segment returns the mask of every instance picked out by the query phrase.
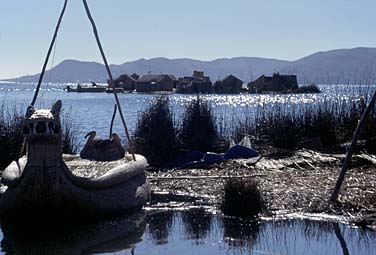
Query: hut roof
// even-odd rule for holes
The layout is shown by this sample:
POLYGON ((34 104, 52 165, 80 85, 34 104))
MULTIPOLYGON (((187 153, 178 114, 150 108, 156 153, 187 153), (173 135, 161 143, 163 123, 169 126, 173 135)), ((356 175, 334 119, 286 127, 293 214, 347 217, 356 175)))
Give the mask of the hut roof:
POLYGON ((224 78, 221 80, 224 81, 231 79, 234 80, 238 80, 242 82, 244 82, 235 76, 231 74, 229 75, 228 75, 224 78))
POLYGON ((174 75, 168 74, 158 74, 160 75, 152 74, 147 74, 149 75, 144 75, 137 80, 137 82, 160 82, 166 78, 171 80, 176 81, 176 79, 174 75))
POLYGON ((121 81, 127 79, 136 80, 134 78, 127 74, 123 74, 119 76, 116 80, 121 81))

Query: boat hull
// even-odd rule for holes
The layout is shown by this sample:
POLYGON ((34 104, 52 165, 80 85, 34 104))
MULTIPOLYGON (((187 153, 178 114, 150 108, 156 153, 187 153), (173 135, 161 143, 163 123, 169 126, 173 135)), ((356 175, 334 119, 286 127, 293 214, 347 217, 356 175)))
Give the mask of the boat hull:
MULTIPOLYGON (((0 200, 0 214, 1 218, 11 218, 18 217, 19 214, 25 215, 25 211, 29 215, 47 217, 50 215, 81 215, 85 217, 101 217, 107 215, 111 215, 122 214, 132 210, 140 208, 148 202, 150 194, 150 186, 144 173, 145 163, 139 162, 128 162, 126 167, 123 168, 115 167, 113 172, 109 171, 104 175, 98 178, 87 178, 75 176, 68 168, 65 162, 52 166, 34 166, 26 162, 24 170, 17 180, 14 180, 2 196, 0 200)), ((81 163, 84 168, 91 166, 81 163)))
POLYGON ((67 92, 71 92, 86 93, 101 93, 106 92, 107 87, 103 86, 81 86, 74 88, 67 86, 66 89, 67 92))

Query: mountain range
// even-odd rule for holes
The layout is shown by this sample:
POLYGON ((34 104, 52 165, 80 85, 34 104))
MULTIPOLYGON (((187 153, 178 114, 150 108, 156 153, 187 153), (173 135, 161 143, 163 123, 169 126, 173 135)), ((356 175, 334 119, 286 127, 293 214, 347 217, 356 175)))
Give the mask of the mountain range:
MULTIPOLYGON (((118 65, 110 65, 111 70, 115 78, 124 73, 130 74, 135 73, 142 75, 150 73, 155 74, 172 74, 177 77, 188 76, 192 74, 193 70, 201 70, 214 81, 223 78, 229 74, 233 74, 245 82, 255 79, 263 74, 270 75, 276 72, 283 74, 296 74, 300 83, 338 84, 341 83, 367 83, 375 80, 376 76, 375 68, 376 52, 376 48, 371 48, 359 47, 361 48, 342 49, 320 52, 292 61, 265 58, 249 57, 222 58, 209 61, 204 61, 186 58, 173 59, 163 58, 141 59, 118 65)), ((60 63, 46 72, 44 81, 61 83, 72 82, 105 82, 107 78, 106 72, 103 64, 98 63, 73 60, 65 60, 60 63)), ((34 74, 7 80, 21 82, 37 82, 39 74, 34 74)))

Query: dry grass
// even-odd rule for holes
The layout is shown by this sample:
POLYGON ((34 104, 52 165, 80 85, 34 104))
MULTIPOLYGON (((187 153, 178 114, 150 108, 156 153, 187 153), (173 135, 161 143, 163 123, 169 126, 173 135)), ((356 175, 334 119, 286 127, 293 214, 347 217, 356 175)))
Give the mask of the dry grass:
MULTIPOLYGON (((330 194, 334 186, 345 155, 341 154, 332 155, 319 153, 311 151, 300 150, 287 157, 271 158, 267 157, 263 158, 253 166, 246 166, 240 161, 231 161, 205 169, 195 169, 173 170, 166 172, 158 172, 148 173, 148 177, 152 187, 152 192, 161 194, 168 193, 175 196, 186 197, 187 205, 192 203, 191 198, 195 198, 193 204, 213 206, 218 208, 222 205, 225 192, 226 183, 229 177, 246 178, 252 178, 259 183, 258 188, 262 195, 266 210, 263 211, 263 215, 272 215, 297 212, 302 213, 324 213, 332 215, 341 215, 347 217, 349 221, 356 222, 367 220, 376 226, 376 219, 375 215, 376 209, 376 177, 374 173, 375 164, 358 154, 354 156, 352 167, 347 174, 340 193, 338 204, 329 203, 330 194)), ((376 156, 371 157, 376 163, 376 156)))

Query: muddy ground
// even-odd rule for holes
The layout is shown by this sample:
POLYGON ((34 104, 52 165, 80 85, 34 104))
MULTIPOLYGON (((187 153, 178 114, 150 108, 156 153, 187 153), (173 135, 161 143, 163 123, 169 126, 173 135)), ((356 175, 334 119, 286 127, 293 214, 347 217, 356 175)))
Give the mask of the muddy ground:
POLYGON ((253 165, 248 164, 247 160, 234 160, 204 168, 200 167, 196 169, 177 169, 169 170, 148 168, 148 177, 152 187, 152 207, 181 207, 193 205, 206 206, 219 209, 222 199, 226 180, 230 177, 237 177, 254 178, 258 181, 267 209, 263 212, 263 216, 269 216, 293 213, 321 213, 341 216, 349 222, 362 226, 376 227, 376 156, 360 153, 353 156, 352 165, 348 171, 339 196, 338 203, 330 203, 329 198, 334 187, 345 156, 344 154, 326 154, 305 150, 301 150, 282 155, 266 155, 253 165))

